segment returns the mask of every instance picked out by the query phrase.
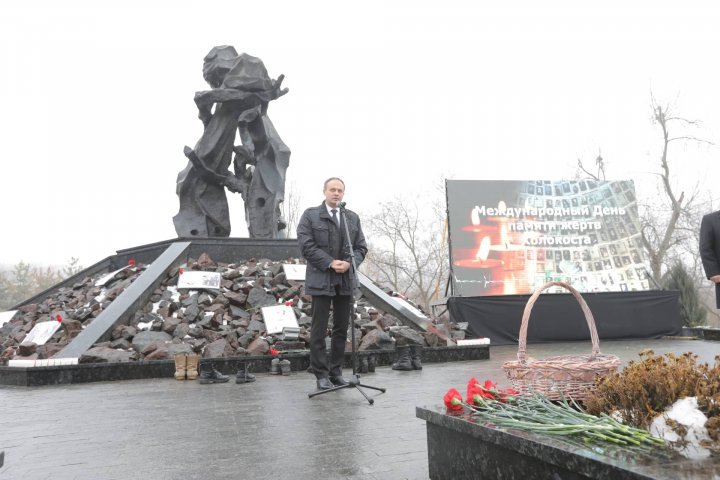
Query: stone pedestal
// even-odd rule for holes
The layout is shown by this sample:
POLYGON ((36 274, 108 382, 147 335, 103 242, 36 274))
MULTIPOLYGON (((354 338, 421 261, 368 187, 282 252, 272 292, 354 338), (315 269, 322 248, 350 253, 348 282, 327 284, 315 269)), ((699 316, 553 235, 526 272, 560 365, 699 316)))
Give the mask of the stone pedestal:
POLYGON ((648 479, 685 480, 720 479, 720 457, 701 460, 690 460, 667 448, 626 448, 609 445, 587 445, 560 437, 543 436, 521 431, 502 431, 495 428, 470 421, 467 416, 453 416, 444 413, 444 407, 438 411, 417 407, 416 417, 426 420, 427 432, 429 472, 431 480, 494 479, 514 479, 533 480, 556 479, 568 480, 583 479, 632 480, 648 479))

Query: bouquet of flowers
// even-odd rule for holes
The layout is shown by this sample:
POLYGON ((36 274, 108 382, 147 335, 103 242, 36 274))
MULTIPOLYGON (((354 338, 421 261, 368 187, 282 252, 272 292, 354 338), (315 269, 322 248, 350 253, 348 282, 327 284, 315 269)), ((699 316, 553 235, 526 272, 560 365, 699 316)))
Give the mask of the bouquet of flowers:
POLYGON ((494 382, 487 380, 482 384, 472 377, 467 386, 467 393, 465 401, 457 390, 452 388, 443 396, 448 413, 453 414, 467 412, 471 417, 502 428, 512 428, 552 435, 573 436, 587 442, 609 442, 620 445, 664 444, 663 440, 652 436, 648 431, 627 426, 606 414, 596 416, 588 414, 575 401, 564 399, 556 403, 537 393, 522 395, 512 389, 499 390, 494 382))

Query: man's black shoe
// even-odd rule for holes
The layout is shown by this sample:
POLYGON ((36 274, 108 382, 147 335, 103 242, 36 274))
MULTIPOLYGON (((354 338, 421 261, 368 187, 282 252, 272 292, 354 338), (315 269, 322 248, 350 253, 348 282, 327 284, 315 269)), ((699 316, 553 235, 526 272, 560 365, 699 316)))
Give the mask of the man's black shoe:
POLYGON ((341 376, 330 376, 329 379, 331 383, 335 386, 341 386, 348 385, 349 383, 346 379, 341 376))
POLYGON ((318 378, 317 381, 317 389, 320 390, 325 390, 329 389, 333 387, 333 385, 328 378, 322 377, 324 378, 318 378))

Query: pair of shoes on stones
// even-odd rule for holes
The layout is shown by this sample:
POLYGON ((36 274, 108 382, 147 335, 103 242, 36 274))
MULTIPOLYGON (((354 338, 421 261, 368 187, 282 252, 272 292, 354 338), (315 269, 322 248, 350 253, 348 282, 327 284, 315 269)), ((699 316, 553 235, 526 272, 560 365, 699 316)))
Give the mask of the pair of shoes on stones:
POLYGON ((174 356, 176 370, 175 371, 174 376, 176 380, 195 380, 198 376, 198 369, 199 355, 195 354, 179 354, 174 356))
POLYGON ((407 371, 418 370, 422 370, 422 363, 421 361, 422 345, 412 345, 410 346, 397 346, 396 349, 398 356, 398 360, 392 366, 393 370, 407 371))
POLYGON ((375 372, 376 366, 376 359, 374 355, 367 355, 360 358, 359 373, 370 373, 375 372))
POLYGON ((253 382, 257 379, 254 374, 249 373, 249 366, 250 366, 249 362, 245 362, 240 364, 236 377, 235 383, 240 384, 253 382))
POLYGON ((216 370, 214 366, 210 364, 200 364, 199 384, 204 384, 225 383, 229 381, 229 376, 223 374, 217 370, 216 370))
POLYGON ((277 375, 290 375, 291 371, 291 363, 289 360, 285 359, 280 360, 279 358, 275 358, 271 360, 270 374, 277 375))

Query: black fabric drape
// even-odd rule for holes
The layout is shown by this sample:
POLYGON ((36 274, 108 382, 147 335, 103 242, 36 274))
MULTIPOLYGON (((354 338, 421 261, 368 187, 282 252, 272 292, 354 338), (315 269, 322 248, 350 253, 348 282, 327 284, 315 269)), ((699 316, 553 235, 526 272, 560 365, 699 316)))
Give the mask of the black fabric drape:
MULTIPOLYGON (((679 334, 682 327, 680 316, 679 291, 650 291, 586 293, 582 294, 592 313, 600 339, 657 338, 662 336, 679 334)), ((452 297, 448 299, 448 308, 452 320, 456 322, 468 322, 468 333, 470 337, 488 337, 494 345, 517 344, 523 311, 531 295, 506 295, 500 296, 466 297, 452 297)), ((586 320, 577 301, 571 294, 542 294, 533 306, 528 327, 528 343, 559 341, 590 340, 590 335, 586 320)))

